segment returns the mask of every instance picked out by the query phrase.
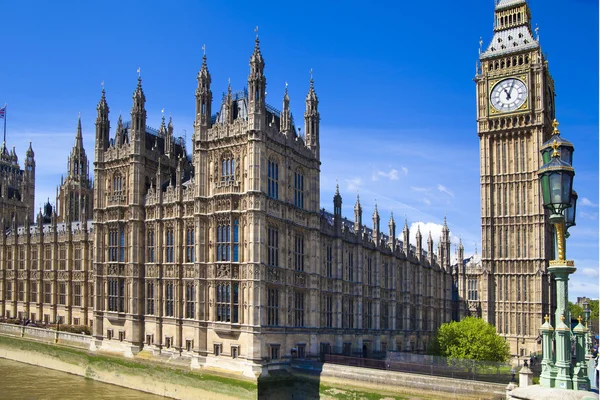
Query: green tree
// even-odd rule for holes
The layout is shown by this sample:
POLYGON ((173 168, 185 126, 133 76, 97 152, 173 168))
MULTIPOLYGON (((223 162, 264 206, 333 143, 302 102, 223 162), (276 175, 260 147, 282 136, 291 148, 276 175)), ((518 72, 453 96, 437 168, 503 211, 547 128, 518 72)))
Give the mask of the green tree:
POLYGON ((584 315, 583 308, 577 304, 575 304, 569 301, 568 306, 570 314, 572 320, 576 320, 580 315, 583 319, 584 315))
POLYGON ((458 359, 467 359, 481 361, 491 361, 504 362, 508 360, 510 356, 510 351, 508 345, 503 338, 496 333, 496 328, 481 319, 472 317, 467 317, 459 322, 455 321, 443 324, 438 330, 435 336, 431 341, 427 354, 458 359))

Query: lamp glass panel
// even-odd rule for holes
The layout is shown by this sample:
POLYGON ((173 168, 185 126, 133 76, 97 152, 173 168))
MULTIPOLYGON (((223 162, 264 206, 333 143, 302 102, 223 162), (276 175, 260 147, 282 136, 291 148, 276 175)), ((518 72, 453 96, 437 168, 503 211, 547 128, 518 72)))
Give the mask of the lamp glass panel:
POLYGON ((562 197, 563 193, 562 186, 562 178, 561 180, 563 174, 559 172, 551 172, 549 175, 550 199, 550 203, 554 205, 558 205, 562 203, 563 198, 562 197))

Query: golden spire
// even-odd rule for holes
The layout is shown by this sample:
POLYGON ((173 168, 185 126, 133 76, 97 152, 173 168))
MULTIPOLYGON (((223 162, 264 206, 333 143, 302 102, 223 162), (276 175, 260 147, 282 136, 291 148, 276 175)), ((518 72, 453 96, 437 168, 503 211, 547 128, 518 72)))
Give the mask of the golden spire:
POLYGON ((559 122, 555 119, 554 119, 552 124, 553 128, 553 135, 559 135, 560 133, 559 129, 558 131, 559 122))
POLYGON ((554 150, 552 154, 552 157, 558 157, 560 156, 560 152, 559 154, 558 149, 560 146, 557 141, 556 138, 553 142, 552 146, 551 146, 554 150))
POLYGON ((550 318, 548 314, 546 314, 546 316, 544 318, 545 322, 548 323, 550 318))
POLYGON ((578 321, 581 325, 581 323, 583 319, 581 315, 578 317, 578 321))
POLYGON ((564 322, 565 318, 564 314, 562 315, 561 316, 561 321, 564 322))

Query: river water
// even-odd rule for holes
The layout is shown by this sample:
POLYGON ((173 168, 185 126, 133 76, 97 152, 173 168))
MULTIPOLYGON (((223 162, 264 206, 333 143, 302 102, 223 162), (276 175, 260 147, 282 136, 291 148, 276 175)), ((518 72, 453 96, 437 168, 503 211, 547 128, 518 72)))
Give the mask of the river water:
POLYGON ((143 400, 160 400, 165 398, 159 396, 99 382, 79 376, 0 358, 0 399, 15 400, 101 400, 106 399, 143 400))

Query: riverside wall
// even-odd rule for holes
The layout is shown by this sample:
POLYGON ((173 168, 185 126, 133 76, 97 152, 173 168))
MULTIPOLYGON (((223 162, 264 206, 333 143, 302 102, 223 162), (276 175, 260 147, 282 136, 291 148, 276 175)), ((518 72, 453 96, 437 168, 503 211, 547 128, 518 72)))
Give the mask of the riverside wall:
MULTIPOLYGON (((214 373, 204 369, 191 373, 188 359, 175 360, 169 365, 159 356, 129 359, 106 355, 101 352, 88 352, 95 339, 89 336, 39 328, 0 323, 0 357, 82 376, 103 382, 176 399, 211 399, 222 400, 246 398, 268 398, 258 393, 256 383, 239 376, 230 375, 222 380, 229 382, 224 385, 216 381, 198 381, 197 377, 214 373), (24 343, 31 341, 39 346, 41 342, 53 349, 67 348, 78 355, 79 359, 75 360, 63 356, 33 349, 15 348, 2 341, 1 337, 10 337, 24 343), (93 358, 104 358, 106 362, 89 362, 93 358), (125 362, 131 365, 124 367, 118 365, 125 362), (174 374, 172 367, 180 372, 174 374), (241 387, 236 387, 236 380, 241 387), (182 373, 190 376, 182 377, 182 373)), ((301 389, 303 384, 297 382, 313 382, 312 391, 314 398, 329 398, 323 391, 319 396, 319 387, 349 387, 372 393, 416 393, 431 398, 464 399, 497 399, 505 397, 505 385, 400 372, 356 367, 325 363, 318 370, 294 365, 289 369, 289 378, 297 389, 301 389)), ((268 381, 263 386, 268 386, 268 381)))

